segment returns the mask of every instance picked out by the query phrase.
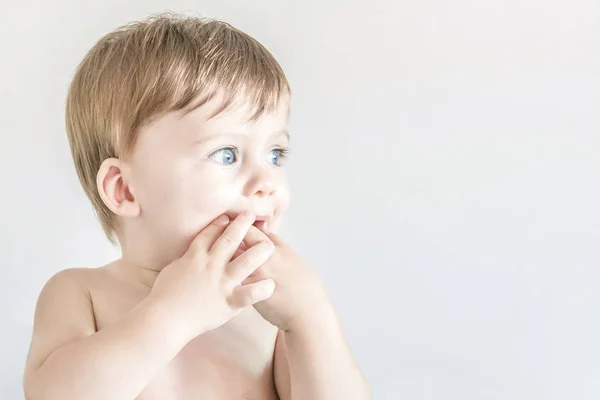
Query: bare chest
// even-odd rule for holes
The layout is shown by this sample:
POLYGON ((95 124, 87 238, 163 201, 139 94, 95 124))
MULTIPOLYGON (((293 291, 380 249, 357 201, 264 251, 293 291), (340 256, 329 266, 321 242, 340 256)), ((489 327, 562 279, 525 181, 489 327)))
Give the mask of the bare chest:
MULTIPOLYGON (((164 367, 137 398, 139 400, 190 400, 196 399, 209 400, 265 400, 278 399, 273 381, 273 356, 276 333, 276 329, 265 321, 253 308, 249 308, 218 329, 200 335, 186 345, 169 364, 164 367)), ((95 294, 93 300, 97 331, 123 317, 146 296, 147 292, 121 290, 95 294)))

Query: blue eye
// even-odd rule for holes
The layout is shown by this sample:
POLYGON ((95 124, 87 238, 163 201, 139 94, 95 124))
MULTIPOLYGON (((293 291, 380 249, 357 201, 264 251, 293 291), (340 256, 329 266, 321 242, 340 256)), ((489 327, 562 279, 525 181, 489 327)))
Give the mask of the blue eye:
POLYGON ((289 151, 289 149, 273 149, 269 154, 269 161, 278 166, 280 165, 280 161, 286 159, 288 155, 289 151))
POLYGON ((235 148, 230 147, 226 147, 218 150, 212 153, 209 157, 214 160, 223 164, 227 165, 231 165, 237 161, 237 153, 235 148))

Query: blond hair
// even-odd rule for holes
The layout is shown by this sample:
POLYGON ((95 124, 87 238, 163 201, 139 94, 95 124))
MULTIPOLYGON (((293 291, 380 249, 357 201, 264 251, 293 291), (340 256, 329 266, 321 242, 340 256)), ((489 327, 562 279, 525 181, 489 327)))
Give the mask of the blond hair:
POLYGON ((227 109, 241 96, 252 102, 255 111, 250 119, 256 120, 263 112, 274 110, 282 99, 291 94, 290 86, 282 69, 271 53, 255 39, 225 22, 213 19, 169 13, 161 13, 120 27, 104 36, 91 48, 77 68, 69 88, 66 105, 66 129, 78 177, 108 238, 115 244, 116 217, 103 202, 97 189, 96 178, 102 162, 108 158, 125 158, 134 147, 140 128, 168 112, 176 111, 187 113, 204 104, 216 95, 223 95, 223 104, 213 116, 227 109))

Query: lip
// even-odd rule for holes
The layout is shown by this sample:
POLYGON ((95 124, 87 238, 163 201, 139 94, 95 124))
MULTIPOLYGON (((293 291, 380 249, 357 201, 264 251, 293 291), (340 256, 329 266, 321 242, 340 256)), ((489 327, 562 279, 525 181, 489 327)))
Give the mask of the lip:
POLYGON ((264 232, 268 231, 269 222, 272 218, 269 216, 260 215, 256 215, 255 221, 252 225, 264 232))
MULTIPOLYGON (((252 213, 255 215, 255 220, 252 225, 264 232, 269 232, 269 224, 272 218, 272 213, 271 215, 267 214, 256 214, 252 213)), ((230 212, 224 213, 229 217, 230 221, 235 220, 244 210, 237 212, 230 212)), ((240 250, 245 251, 246 247, 243 241, 240 246, 240 250)))
MULTIPOLYGON (((263 222, 267 223, 272 219, 272 215, 270 214, 257 214, 253 213, 255 216, 255 223, 259 222, 263 222)), ((238 217, 243 211, 238 212, 227 213, 225 214, 229 217, 230 221, 232 221, 238 217)))
POLYGON ((256 214, 255 216, 255 220, 253 224, 255 227, 264 232, 268 232, 269 226, 270 221, 272 217, 268 215, 262 215, 256 214))

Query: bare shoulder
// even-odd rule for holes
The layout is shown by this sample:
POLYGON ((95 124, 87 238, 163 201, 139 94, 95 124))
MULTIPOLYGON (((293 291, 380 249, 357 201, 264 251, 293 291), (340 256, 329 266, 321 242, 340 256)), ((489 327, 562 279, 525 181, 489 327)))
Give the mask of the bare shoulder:
POLYGON ((94 268, 70 268, 59 271, 49 278, 42 288, 37 300, 34 324, 36 320, 43 317, 44 312, 50 311, 58 305, 64 306, 75 307, 89 299, 89 290, 94 277, 98 275, 100 271, 94 268))
POLYGON ((42 288, 37 300, 36 309, 36 317, 41 317, 40 313, 47 311, 62 300, 68 303, 62 306, 77 307, 79 304, 91 301, 90 292, 95 281, 104 274, 101 268, 68 268, 60 271, 51 276, 42 288), (67 300, 74 300, 72 302, 67 300))
POLYGON ((89 285, 95 277, 102 273, 102 267, 98 268, 68 268, 60 271, 51 276, 44 286, 41 293, 43 293, 58 287, 64 288, 66 286, 72 287, 76 286, 82 289, 89 285))
POLYGON ((90 286, 97 275, 103 273, 99 270, 94 268, 69 268, 58 272, 49 278, 42 288, 37 300, 35 308, 32 337, 26 365, 26 373, 39 367, 57 349, 75 340, 95 333, 95 324, 93 310, 90 295, 90 286))

